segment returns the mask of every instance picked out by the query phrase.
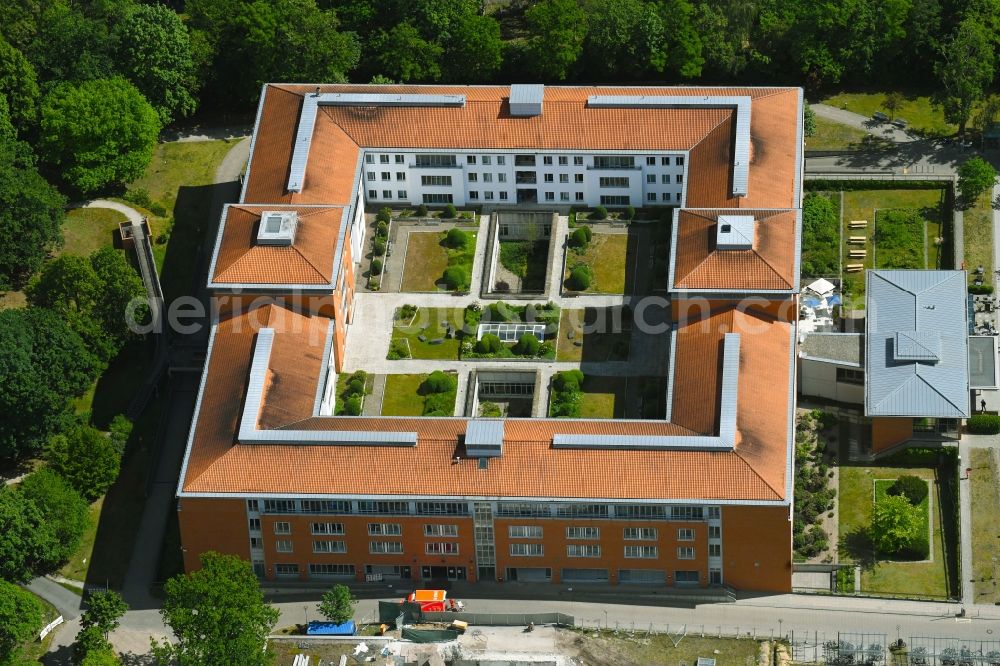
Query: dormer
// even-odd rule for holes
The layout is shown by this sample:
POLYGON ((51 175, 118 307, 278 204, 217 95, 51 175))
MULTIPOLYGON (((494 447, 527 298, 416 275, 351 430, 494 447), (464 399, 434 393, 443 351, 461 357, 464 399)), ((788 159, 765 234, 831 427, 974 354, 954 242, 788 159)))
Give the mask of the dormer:
POLYGON ((738 215, 719 215, 716 227, 716 250, 752 250, 755 232, 755 220, 754 216, 738 215))
POLYGON ((298 219, 295 211, 268 211, 262 212, 256 240, 258 245, 289 246, 293 244, 296 232, 298 219))

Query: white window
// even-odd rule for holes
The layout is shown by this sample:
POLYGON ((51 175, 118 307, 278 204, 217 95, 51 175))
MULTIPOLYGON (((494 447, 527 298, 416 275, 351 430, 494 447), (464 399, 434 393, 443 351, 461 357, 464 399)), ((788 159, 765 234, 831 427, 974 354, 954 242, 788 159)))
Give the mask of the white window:
POLYGON ((721 544, 709 544, 708 549, 708 555, 711 557, 721 557, 721 544))
POLYGON ((334 541, 320 540, 315 540, 313 543, 313 553, 346 553, 346 545, 345 541, 338 540, 334 541))
POLYGON ((332 576, 353 577, 355 574, 355 567, 351 564, 309 564, 309 573, 313 576, 332 576))
POLYGON ((399 181, 405 181, 406 179, 406 173, 404 172, 396 172, 396 180, 399 181))
POLYGON ((468 174, 468 181, 471 182, 477 182, 478 180, 478 174, 474 172, 472 172, 468 174))
POLYGON ((669 174, 662 174, 661 177, 661 183, 664 184, 670 184, 671 180, 669 174))
POLYGON ((624 553, 625 558, 634 559, 656 559, 658 556, 658 548, 655 546, 633 546, 625 546, 624 553))
POLYGON ((650 166, 655 166, 656 160, 654 156, 647 156, 646 159, 646 164, 650 166))
POLYGON ((504 165, 505 163, 505 156, 500 155, 502 156, 497 156, 497 162, 496 160, 497 165, 504 165))
POLYGON ((399 542, 371 541, 370 544, 370 553, 377 554, 399 554, 403 553, 403 544, 399 542))
POLYGON ((468 155, 467 158, 467 164, 476 164, 476 156, 472 155, 468 155))
POLYGON ((554 201, 555 197, 554 196, 554 192, 545 192, 545 197, 544 197, 546 201, 554 201))
POLYGON ((554 182, 554 175, 550 173, 546 173, 548 174, 544 174, 544 182, 545 182, 549 183, 554 182))
POLYGON ((376 199, 377 197, 377 191, 375 190, 368 190, 368 195, 369 199, 376 199))
POLYGON ((677 558, 686 560, 695 559, 695 551, 694 547, 688 546, 682 546, 677 548, 677 558))
POLYGON ((430 542, 425 544, 425 553, 428 554, 454 555, 459 553, 459 544, 454 542, 430 542))
POLYGON ((492 182, 493 178, 493 174, 490 172, 486 172, 484 173, 483 174, 483 182, 492 182))
POLYGON ((275 564, 275 572, 278 576, 285 577, 298 576, 299 570, 298 564, 275 564))
POLYGON ((655 192, 649 192, 651 193, 647 193, 647 200, 652 201, 656 201, 657 197, 655 192))
POLYGON ((382 193, 382 197, 385 199, 391 199, 392 197, 392 191, 390 190, 383 190, 382 193))
POLYGON ((583 201, 584 199, 584 193, 582 192, 577 192, 576 191, 575 196, 576 201, 583 201))
POLYGON ((283 521, 279 521, 274 523, 274 534, 290 534, 291 530, 290 523, 283 521))
POLYGON ((399 190, 397 191, 398 199, 402 200, 406 200, 407 198, 407 191, 405 190, 399 190))
POLYGON ((670 192, 664 192, 663 195, 663 200, 668 202, 671 201, 672 196, 670 192))
POLYGON ((683 181, 683 175, 679 174, 678 173, 675 177, 675 183, 680 185, 683 181))
POLYGON ((490 165, 492 161, 492 160, 491 156, 487 155, 483 155, 481 161, 483 165, 490 165))
POLYGON ((378 178, 375 172, 367 172, 367 179, 370 181, 374 181, 378 178))
POLYGON ((708 539, 721 539, 721 526, 709 526, 708 531, 708 539))
POLYGON ((685 158, 682 156, 678 156, 676 159, 676 165, 679 166, 683 166, 685 158))
POLYGON ((261 522, 259 518, 249 518, 249 527, 250 531, 254 531, 259 532, 261 531, 261 522))
POLYGON ((365 162, 369 164, 375 163, 374 162, 374 155, 370 154, 366 154, 365 157, 365 162))
POLYGON ((404 156, 405 155, 397 154, 393 157, 395 158, 395 163, 399 164, 403 164, 405 159, 404 156))
POLYGON ((389 155, 387 154, 382 154, 384 155, 379 155, 379 162, 382 164, 388 164, 390 160, 389 159, 389 155))
POLYGON ((389 536, 397 536, 401 535, 401 524, 377 523, 368 523, 368 531, 369 535, 389 536))
POLYGON ((484 199, 487 200, 493 200, 494 198, 494 192, 492 191, 485 191, 484 194, 484 199))
POLYGON ((263 548, 262 539, 259 537, 250 537, 250 544, 252 549, 259 549, 263 548))
POLYGON ((583 174, 577 173, 578 174, 574 174, 574 182, 577 183, 582 183, 584 182, 584 178, 583 174))
POLYGON ((507 181, 506 177, 506 173, 497 173, 497 181, 502 183, 507 181))
POLYGON ((499 192, 499 199, 502 200, 507 200, 508 198, 508 192, 504 191, 500 191, 502 192, 499 192))
POLYGON ((472 200, 478 200, 479 198, 479 192, 477 191, 471 191, 470 189, 469 194, 469 199, 472 200))
POLYGON ((690 528, 681 528, 677 530, 677 540, 682 541, 693 541, 695 537, 694 536, 694 530, 690 528))
POLYGON ((508 527, 508 538, 523 538, 540 539, 543 535, 543 528, 540 526, 519 526, 513 525, 508 527))
POLYGON ((553 164, 553 160, 552 156, 543 156, 543 164, 546 165, 551 165, 553 164))
POLYGON ((570 199, 569 192, 560 192, 560 201, 568 202, 570 199))
POLYGON ((564 174, 559 174, 559 182, 562 183, 568 183, 569 181, 569 174, 568 174, 562 173, 564 174))
POLYGON ((597 527, 566 527, 566 539, 600 539, 600 529, 597 527))
POLYGON ((665 156, 661 158, 661 165, 664 166, 669 166, 670 164, 670 158, 669 156, 665 156))
POLYGON ((708 520, 717 520, 721 519, 721 508, 717 506, 708 507, 708 520))
POLYGON ((513 556, 542 556, 544 553, 542 544, 538 543, 512 543, 510 546, 510 554, 513 556))
POLYGON ((577 166, 581 166, 584 164, 583 157, 581 156, 574 156, 573 160, 574 160, 573 164, 577 166))
POLYGON ((386 172, 381 172, 381 180, 383 181, 387 181, 391 180, 392 176, 391 172, 385 171, 386 172))
POLYGON ((293 542, 290 540, 277 540, 275 543, 275 548, 277 552, 288 553, 293 552, 293 542))
POLYGON ((658 532, 657 528, 624 528, 624 540, 656 540, 658 537, 658 532))
POLYGON ((315 522, 311 524, 311 533, 315 535, 319 534, 330 535, 344 535, 344 527, 342 523, 326 522, 315 522))
POLYGON ((584 544, 571 544, 566 547, 567 553, 567 557, 587 557, 596 558, 601 556, 601 549, 600 545, 584 544))
POLYGON ((647 174, 646 178, 646 182, 649 184, 655 184, 656 180, 656 178, 655 174, 647 174))
POLYGON ((458 525, 436 524, 424 524, 424 536, 449 536, 453 537, 458 535, 458 525))
POLYGON ((559 156, 558 159, 558 164, 562 166, 567 165, 568 163, 568 157, 566 156, 559 156))

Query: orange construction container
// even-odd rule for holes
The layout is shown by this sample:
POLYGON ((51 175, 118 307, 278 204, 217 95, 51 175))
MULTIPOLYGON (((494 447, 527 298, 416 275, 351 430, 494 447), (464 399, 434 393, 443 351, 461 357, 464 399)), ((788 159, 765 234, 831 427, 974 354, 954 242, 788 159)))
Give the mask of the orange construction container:
POLYGON ((447 590, 416 590, 408 596, 407 600, 411 602, 418 602, 445 601, 447 594, 447 590))

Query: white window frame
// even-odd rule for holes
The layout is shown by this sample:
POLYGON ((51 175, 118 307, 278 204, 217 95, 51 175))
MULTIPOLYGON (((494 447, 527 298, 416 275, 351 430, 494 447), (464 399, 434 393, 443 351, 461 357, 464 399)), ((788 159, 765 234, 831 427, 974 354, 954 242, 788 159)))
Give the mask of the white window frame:
POLYGON ((540 526, 526 525, 510 525, 508 528, 508 538, 515 539, 539 539, 543 538, 543 528, 540 526))

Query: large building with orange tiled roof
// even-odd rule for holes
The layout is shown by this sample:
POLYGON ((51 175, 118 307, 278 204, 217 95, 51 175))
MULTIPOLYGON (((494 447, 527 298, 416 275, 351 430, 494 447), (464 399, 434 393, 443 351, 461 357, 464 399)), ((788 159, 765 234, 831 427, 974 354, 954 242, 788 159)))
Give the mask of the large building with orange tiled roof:
MULTIPOLYGON (((791 586, 791 519, 795 392, 794 343, 801 229, 802 93, 795 88, 455 87, 272 84, 263 88, 241 200, 224 207, 207 283, 219 305, 178 488, 178 510, 187 568, 207 549, 239 554, 265 579, 639 583, 672 587, 727 585, 741 589, 787 591, 791 586), (630 285, 618 296, 567 295, 553 279, 537 300, 552 299, 567 312, 612 305, 628 312, 624 361, 547 359, 517 360, 469 358, 386 361, 380 322, 391 331, 400 297, 441 310, 440 296, 363 290, 375 209, 421 206, 473 208, 481 221, 476 262, 492 261, 485 238, 504 210, 555 212, 549 262, 560 271, 570 207, 643 208, 651 222, 608 232, 629 234, 630 285), (457 387, 453 413, 419 416, 383 415, 372 397, 357 417, 343 414, 342 378, 371 368, 387 386, 395 370, 451 372, 457 387), (573 367, 621 391, 614 418, 549 418, 547 412, 557 372, 573 367), (532 417, 481 417, 479 390, 525 390, 532 417), (653 237, 670 243, 662 283, 655 283, 653 237)), ((485 287, 481 298, 459 294, 454 304, 485 311, 494 297, 485 287)), ((564 322, 541 331, 572 348, 564 322)))

